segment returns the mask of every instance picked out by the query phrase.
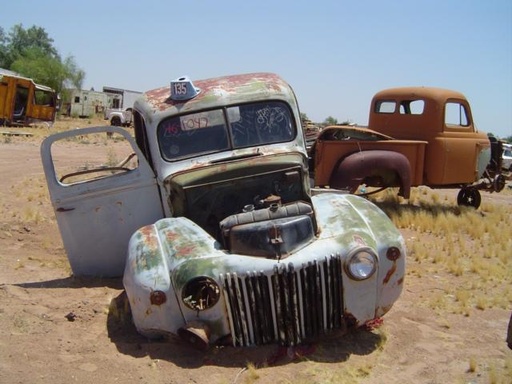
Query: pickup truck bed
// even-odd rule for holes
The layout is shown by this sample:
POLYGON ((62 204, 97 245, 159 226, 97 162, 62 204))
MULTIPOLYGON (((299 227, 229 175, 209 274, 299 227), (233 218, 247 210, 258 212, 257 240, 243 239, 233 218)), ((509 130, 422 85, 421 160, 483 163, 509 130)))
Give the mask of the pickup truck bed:
MULTIPOLYGON (((391 153, 399 153, 406 157, 410 166, 410 184, 414 186, 422 184, 424 164, 425 152, 427 141, 407 140, 397 140, 366 128, 350 126, 337 126, 335 127, 328 127, 324 129, 314 145, 310 153, 313 163, 315 186, 323 187, 332 185, 332 176, 336 173, 341 162, 349 156, 355 154, 365 151, 387 151, 391 153)), ((354 160, 361 163, 364 159, 354 160)))

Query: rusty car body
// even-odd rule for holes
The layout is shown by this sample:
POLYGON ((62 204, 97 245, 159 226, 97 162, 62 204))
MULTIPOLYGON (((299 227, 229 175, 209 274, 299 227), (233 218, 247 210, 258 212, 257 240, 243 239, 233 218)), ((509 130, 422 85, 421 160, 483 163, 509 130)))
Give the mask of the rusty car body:
POLYGON ((194 81, 184 77, 171 81, 171 86, 149 91, 136 101, 133 108, 135 141, 120 127, 88 128, 77 133, 113 132, 124 136, 138 158, 138 166, 111 176, 74 184, 56 176, 52 163, 52 148, 57 141, 68 138, 78 132, 64 132, 49 137, 42 143, 41 152, 51 198, 73 273, 77 275, 116 276, 121 274, 137 331, 149 337, 179 335, 200 348, 221 344, 244 346, 277 343, 288 346, 295 345, 327 333, 368 324, 388 312, 402 291, 406 253, 403 237, 389 219, 377 206, 358 196, 336 193, 311 194, 307 153, 298 104, 292 88, 279 76, 269 73, 255 73, 194 81))
POLYGON ((479 190, 500 191, 504 188, 505 180, 501 172, 499 143, 490 141, 486 134, 477 130, 474 123, 469 103, 462 93, 445 89, 425 87, 390 88, 377 93, 372 99, 368 127, 340 126, 327 127, 320 134, 310 151, 315 185, 343 189, 355 193, 361 185, 380 188, 399 187, 399 195, 409 199, 411 186, 427 185, 433 188, 461 188, 458 198, 458 204, 479 207, 481 200, 479 190))
POLYGON ((27 126, 31 124, 43 122, 49 124, 53 124, 55 117, 57 105, 57 93, 49 87, 35 83, 32 79, 26 78, 15 74, 9 71, 9 73, 3 73, 0 69, 0 125, 11 126, 27 126))

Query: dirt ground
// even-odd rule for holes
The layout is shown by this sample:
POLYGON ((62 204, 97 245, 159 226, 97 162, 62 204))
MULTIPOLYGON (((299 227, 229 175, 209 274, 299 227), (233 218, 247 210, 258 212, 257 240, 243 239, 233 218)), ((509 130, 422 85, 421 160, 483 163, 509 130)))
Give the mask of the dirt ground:
MULTIPOLYGON (((444 294, 443 287, 447 284, 471 285, 472 276, 457 278, 445 271, 435 274, 418 272, 423 266, 408 258, 408 268, 416 271, 414 275, 408 273, 403 294, 388 314, 384 316, 382 325, 374 330, 362 330, 346 335, 332 335, 313 344, 294 349, 282 350, 275 346, 248 348, 215 348, 205 352, 196 351, 180 340, 150 341, 137 334, 122 303, 123 289, 121 279, 84 279, 72 277, 48 196, 39 153, 41 141, 49 132, 39 131, 32 137, 0 135, 0 383, 7 383, 204 383, 466 383, 512 383, 512 352, 505 344, 506 331, 512 305, 482 309, 471 307, 467 313, 455 313, 447 306, 435 308, 425 304, 429 297, 444 294)), ((484 202, 510 208, 512 204, 512 191, 499 194, 482 193, 484 202)), ((432 241, 408 228, 402 231, 406 239, 421 242, 432 241)), ((88 121, 67 121, 69 127, 91 125, 88 121)), ((101 144, 91 144, 90 152, 102 151, 101 144)), ((512 274, 512 261, 506 265, 512 274)), ((70 147, 69 155, 72 159, 74 152, 70 147)), ((502 225, 511 226, 510 220, 502 225)))

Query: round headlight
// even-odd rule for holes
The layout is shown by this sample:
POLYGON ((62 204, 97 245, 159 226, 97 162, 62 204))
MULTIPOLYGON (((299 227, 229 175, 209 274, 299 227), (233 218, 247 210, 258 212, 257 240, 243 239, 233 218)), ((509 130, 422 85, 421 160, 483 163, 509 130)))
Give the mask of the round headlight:
POLYGON ((376 258, 374 254, 371 250, 367 249, 360 249, 353 254, 348 260, 346 266, 346 270, 350 277, 356 280, 364 280, 369 278, 375 273, 377 265, 376 258))
POLYGON ((192 279, 185 284, 182 293, 182 299, 185 305, 191 309, 201 311, 213 307, 218 301, 220 297, 220 288, 215 280, 209 277, 201 276, 192 279))

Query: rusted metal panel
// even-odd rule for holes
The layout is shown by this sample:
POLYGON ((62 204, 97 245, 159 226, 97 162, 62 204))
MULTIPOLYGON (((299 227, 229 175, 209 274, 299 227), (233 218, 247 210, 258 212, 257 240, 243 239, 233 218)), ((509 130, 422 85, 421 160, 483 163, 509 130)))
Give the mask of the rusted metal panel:
POLYGON ((413 140, 423 140, 428 141, 433 137, 444 131, 445 124, 444 117, 444 106, 449 101, 456 101, 461 103, 466 106, 469 114, 469 121, 465 131, 470 132, 475 132, 470 109, 469 104, 463 94, 459 92, 446 89, 431 87, 399 87, 383 90, 375 94, 372 99, 371 104, 368 123, 369 128, 388 135, 396 139, 413 140), (399 108, 404 103, 419 100, 424 101, 424 105, 421 113, 406 113, 399 108), (391 101, 396 103, 396 109, 389 113, 377 113, 378 104, 383 101, 391 101))
MULTIPOLYGON (((278 76, 271 73, 254 73, 248 74, 235 75, 194 81, 195 86, 201 90, 198 96, 186 103, 185 107, 180 101, 173 101, 170 97, 169 87, 164 87, 149 91, 144 94, 145 99, 151 109, 155 111, 165 111, 171 115, 180 114, 192 110, 205 109, 256 100, 275 99, 280 99, 289 101, 294 99, 294 96, 289 85, 278 76)), ((143 104, 135 102, 135 106, 143 104)))
POLYGON ((382 187, 400 187, 399 194, 405 198, 409 198, 412 179, 411 167, 407 157, 398 152, 378 149, 380 150, 367 150, 363 152, 356 152, 347 156, 339 166, 333 172, 331 179, 331 187, 343 189, 348 188, 350 193, 354 193, 361 184, 365 183, 369 186, 382 187))
MULTIPOLYGON (((409 183, 409 187, 421 185, 423 181, 424 157, 427 142, 416 140, 397 140, 368 129, 342 126, 331 126, 325 128, 319 136, 315 144, 314 156, 315 164, 315 185, 320 186, 326 185, 344 188, 350 188, 352 183, 343 184, 343 180, 339 180, 338 176, 337 167, 350 156, 360 153, 363 160, 366 152, 381 151, 387 151, 405 156, 410 168, 409 174, 400 174, 403 180, 409 183)), ((343 165, 343 171, 340 176, 344 179, 351 180, 358 178, 362 179, 376 169, 373 165, 366 168, 362 164, 358 164, 358 172, 352 169, 352 165, 343 165), (348 176, 345 172, 347 170, 353 177, 348 176)), ((397 168, 388 168, 392 170, 397 168)))

